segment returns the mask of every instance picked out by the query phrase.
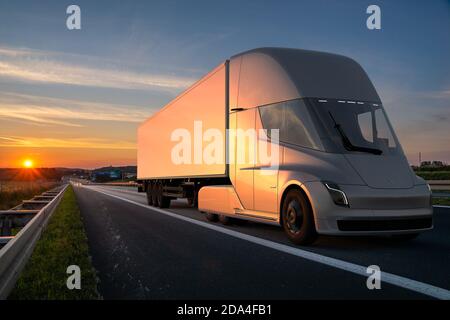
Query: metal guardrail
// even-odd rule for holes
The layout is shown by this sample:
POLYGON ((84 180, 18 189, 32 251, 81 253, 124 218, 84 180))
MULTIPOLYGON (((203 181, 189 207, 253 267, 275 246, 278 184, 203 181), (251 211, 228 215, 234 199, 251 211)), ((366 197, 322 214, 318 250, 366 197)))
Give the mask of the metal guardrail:
POLYGON ((430 186, 433 191, 450 191, 450 180, 428 180, 427 182, 430 186))
POLYGON ((0 299, 5 300, 13 288, 21 272, 32 253, 35 246, 55 209, 59 203, 68 185, 64 185, 53 189, 21 204, 9 210, 0 211, 1 225, 0 232, 0 299), (5 234, 5 230, 10 233, 12 227, 24 227, 14 236, 5 234))

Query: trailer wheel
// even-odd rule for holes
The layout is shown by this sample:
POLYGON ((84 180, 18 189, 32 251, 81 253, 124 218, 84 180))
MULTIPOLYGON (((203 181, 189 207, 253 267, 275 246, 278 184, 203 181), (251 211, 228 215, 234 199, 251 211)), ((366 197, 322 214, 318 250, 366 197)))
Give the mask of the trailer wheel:
POLYGON ((162 195, 161 200, 159 207, 162 208, 168 208, 170 207, 171 199, 171 198, 163 196, 162 195))
POLYGON ((158 207, 159 206, 157 193, 158 187, 159 186, 155 183, 153 183, 151 187, 152 192, 152 205, 156 207, 158 207))
POLYGON ((282 223, 285 233, 292 242, 296 244, 312 244, 317 238, 317 233, 315 227, 313 213, 310 205, 308 201, 305 197, 299 190, 293 189, 288 192, 283 203, 282 214, 282 223))
POLYGON ((205 213, 206 219, 211 222, 215 222, 218 221, 219 218, 217 214, 209 213, 205 213))
POLYGON ((146 189, 146 193, 147 197, 148 205, 152 206, 153 205, 152 190, 152 186, 150 185, 148 185, 146 189))
POLYGON ((157 188, 158 204, 159 207, 162 208, 167 208, 170 206, 171 198, 163 195, 163 185, 164 184, 160 183, 157 188))

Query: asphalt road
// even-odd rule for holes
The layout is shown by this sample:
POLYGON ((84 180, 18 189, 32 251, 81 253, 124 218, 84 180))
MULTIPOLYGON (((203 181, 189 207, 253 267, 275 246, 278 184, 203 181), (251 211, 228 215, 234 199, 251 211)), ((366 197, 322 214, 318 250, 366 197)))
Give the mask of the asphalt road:
POLYGON ((187 206, 186 201, 175 201, 169 210, 161 210, 146 206, 145 194, 137 193, 133 188, 101 186, 75 186, 76 194, 86 228, 94 266, 97 270, 100 280, 99 290, 105 299, 343 299, 429 299, 433 297, 450 298, 450 218, 450 208, 435 208, 434 229, 409 242, 400 242, 380 237, 338 237, 322 236, 313 246, 299 247, 291 244, 285 237, 281 228, 251 222, 226 227, 219 224, 207 222, 201 213, 187 206), (382 274, 380 290, 369 290, 366 285, 367 276, 351 270, 358 267, 365 267, 376 264, 386 275, 382 274), (312 251, 314 258, 307 257, 312 251))

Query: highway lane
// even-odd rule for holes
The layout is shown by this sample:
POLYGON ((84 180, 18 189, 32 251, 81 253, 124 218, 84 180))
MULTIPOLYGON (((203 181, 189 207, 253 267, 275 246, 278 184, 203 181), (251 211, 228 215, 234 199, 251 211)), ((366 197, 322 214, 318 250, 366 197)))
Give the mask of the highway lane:
MULTIPOLYGON (((379 291, 367 291, 364 277, 283 253, 234 238, 169 217, 151 209, 143 208, 113 197, 92 190, 97 190, 142 204, 146 203, 145 195, 139 194, 130 188, 121 187, 92 186, 87 188, 76 187, 76 192, 85 221, 93 257, 94 266, 98 269, 101 282, 100 289, 105 298, 309 298, 422 298, 420 294, 384 283, 379 291)), ((364 237, 321 237, 315 245, 302 249, 366 266, 374 264, 379 265, 382 270, 444 288, 449 289, 449 245, 450 215, 440 208, 436 212, 436 229, 409 243, 400 243, 385 239, 364 237)), ((252 223, 247 223, 224 228, 290 246, 280 228, 252 223)), ((177 201, 169 211, 204 222, 204 217, 194 209, 188 208, 184 201, 177 201)))

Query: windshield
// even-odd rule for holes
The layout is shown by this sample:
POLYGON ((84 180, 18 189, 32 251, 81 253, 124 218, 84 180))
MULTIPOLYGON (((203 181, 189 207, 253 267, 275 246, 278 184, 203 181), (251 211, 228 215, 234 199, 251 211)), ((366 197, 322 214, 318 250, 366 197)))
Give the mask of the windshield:
POLYGON ((322 132, 321 136, 326 140, 328 139, 339 147, 344 152, 362 152, 376 154, 396 154, 400 149, 398 141, 387 118, 386 114, 381 104, 369 102, 327 99, 309 99, 312 110, 318 118, 319 126, 322 132))

